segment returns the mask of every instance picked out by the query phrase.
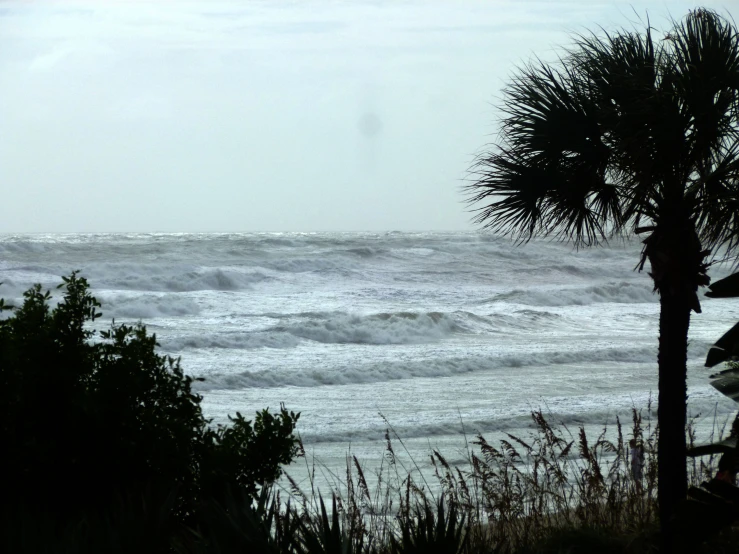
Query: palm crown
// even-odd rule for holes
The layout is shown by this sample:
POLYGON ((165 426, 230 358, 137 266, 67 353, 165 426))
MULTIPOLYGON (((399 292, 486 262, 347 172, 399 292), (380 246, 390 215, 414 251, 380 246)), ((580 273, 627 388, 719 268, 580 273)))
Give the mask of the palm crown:
POLYGON ((714 252, 721 245, 735 248, 739 234, 739 143, 739 41, 735 28, 710 11, 696 10, 659 41, 650 27, 643 34, 635 33, 581 37, 556 67, 537 62, 524 66, 504 92, 502 141, 496 153, 480 156, 473 168, 474 182, 470 185, 471 203, 492 199, 490 204, 480 209, 476 219, 487 227, 508 232, 526 240, 535 235, 551 235, 572 239, 579 245, 590 245, 645 223, 653 225, 676 210, 694 222, 701 242, 714 252))

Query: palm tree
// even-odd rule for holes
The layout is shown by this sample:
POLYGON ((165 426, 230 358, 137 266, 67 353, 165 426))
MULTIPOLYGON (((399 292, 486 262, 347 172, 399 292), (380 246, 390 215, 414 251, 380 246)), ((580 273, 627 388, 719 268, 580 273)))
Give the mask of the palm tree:
POLYGON ((480 156, 472 167, 472 183, 467 187, 470 203, 486 202, 475 218, 487 228, 507 233, 524 242, 535 236, 550 236, 573 241, 578 247, 602 244, 612 237, 634 233, 646 236, 638 270, 649 260, 654 287, 660 298, 658 414, 660 429, 658 448, 658 490, 661 522, 666 526, 678 502, 686 496, 687 485, 685 432, 687 339, 691 310, 700 313, 698 289, 710 283, 706 271, 718 254, 736 256, 739 243, 739 37, 735 25, 710 10, 698 9, 673 24, 670 33, 657 39, 648 23, 642 32, 627 31, 580 36, 555 65, 537 61, 521 66, 503 93, 501 138, 491 151, 480 156))

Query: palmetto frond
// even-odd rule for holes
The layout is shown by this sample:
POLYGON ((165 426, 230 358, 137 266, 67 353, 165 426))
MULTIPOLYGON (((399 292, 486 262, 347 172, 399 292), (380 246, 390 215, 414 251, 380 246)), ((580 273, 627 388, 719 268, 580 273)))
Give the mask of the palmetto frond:
POLYGON ((688 159, 692 161, 711 159, 714 152, 728 142, 735 142, 739 137, 737 126, 739 111, 739 39, 735 28, 712 12, 700 10, 676 25, 670 39, 672 43, 670 63, 665 69, 666 85, 679 103, 687 127, 682 130, 689 146, 688 159))
POLYGON ((596 106, 587 91, 581 88, 578 76, 566 65, 558 72, 544 64, 526 66, 506 91, 505 118, 503 125, 504 143, 497 153, 480 157, 472 170, 477 180, 470 186, 472 203, 491 197, 501 198, 481 210, 477 219, 492 228, 508 230, 526 239, 538 233, 564 236, 589 245, 606 236, 605 223, 621 218, 614 186, 606 181, 609 152, 602 141, 596 106))
POLYGON ((673 95, 678 99, 685 127, 682 131, 685 145, 682 161, 683 180, 687 183, 685 198, 692 205, 698 233, 705 246, 715 252, 721 246, 731 255, 739 244, 739 38, 736 29, 711 11, 699 10, 676 26, 672 36, 673 48, 672 65, 665 69, 673 95))
POLYGON ((477 213, 476 220, 493 229, 503 231, 525 240, 535 235, 552 235, 584 245, 594 244, 614 233, 644 225, 658 225, 672 214, 688 214, 703 244, 713 251, 722 246, 732 250, 739 245, 739 152, 739 38, 735 27, 711 11, 697 10, 675 25, 664 40, 655 40, 649 25, 643 32, 603 33, 580 37, 558 64, 532 63, 521 68, 504 92, 502 138, 494 151, 478 158, 471 170, 473 181, 468 187, 470 203, 487 202, 477 213))
POLYGON ((634 178, 634 167, 640 167, 640 175, 654 174, 653 138, 644 121, 649 109, 644 100, 653 97, 656 84, 655 51, 650 35, 632 34, 583 37, 556 68, 540 63, 524 67, 504 92, 503 142, 498 151, 478 159, 472 171, 476 179, 470 187, 471 203, 490 198, 493 202, 478 213, 477 220, 490 227, 528 238, 536 234, 552 234, 585 245, 593 244, 622 229, 626 221, 641 214, 633 206, 648 208, 653 204, 650 188, 642 186, 645 180, 634 178))
POLYGON ((723 145, 717 149, 712 158, 695 178, 687 192, 693 200, 696 222, 702 242, 705 247, 714 251, 723 247, 729 256, 739 245, 739 144, 734 143, 729 145, 723 145))

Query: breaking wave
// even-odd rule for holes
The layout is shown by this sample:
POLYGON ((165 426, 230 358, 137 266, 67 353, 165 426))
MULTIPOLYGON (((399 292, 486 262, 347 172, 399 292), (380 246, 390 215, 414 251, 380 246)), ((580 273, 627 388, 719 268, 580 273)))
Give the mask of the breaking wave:
POLYGON ((625 282, 617 282, 578 288, 570 288, 544 289, 540 288, 516 289, 496 296, 487 302, 495 302, 503 301, 509 303, 536 306, 552 306, 585 305, 600 303, 654 303, 659 301, 658 296, 653 293, 650 286, 625 282))
MULTIPOLYGON (((161 341, 162 346, 170 352, 191 348, 219 348, 242 349, 269 348, 292 348, 305 341, 329 344, 357 344, 380 345, 419 344, 438 341, 461 329, 454 316, 437 312, 423 313, 383 313, 363 316, 339 313, 308 313, 291 315, 287 319, 299 319, 299 322, 278 325, 259 331, 182 336, 161 341)), ((276 314, 263 314, 274 318, 276 314)))
MULTIPOLYGON (((245 332, 221 332, 183 336, 163 339, 162 345, 171 352, 187 349, 210 348, 240 349, 275 348, 292 348, 302 343, 377 345, 404 345, 434 343, 458 334, 481 335, 492 333, 505 333, 515 330, 531 330, 559 324, 561 316, 544 311, 521 310, 512 314, 497 314, 487 317, 464 311, 450 313, 432 312, 421 313, 401 312, 360 315, 337 312, 306 312, 288 315, 276 313, 245 314, 245 317, 277 319, 283 321, 276 325, 245 332)), ((167 297, 156 297, 121 309, 113 303, 114 315, 137 317, 163 315, 186 315, 197 312, 198 308, 194 302, 174 296, 171 309, 166 309, 167 297)), ((112 305, 106 302, 103 307, 112 305)))
POLYGON ((257 332, 253 333, 231 333, 216 335, 191 335, 161 339, 159 341, 163 349, 168 352, 176 352, 187 349, 214 348, 226 349, 289 348, 297 346, 300 342, 298 338, 292 335, 285 333, 257 332))
POLYGON ((400 312, 398 313, 383 313, 365 316, 345 314, 338 314, 325 319, 312 319, 292 325, 274 328, 278 331, 283 331, 297 337, 323 343, 388 344, 408 344, 438 341, 460 329, 453 317, 439 312, 420 313, 400 312))
POLYGON ((256 388, 267 388, 288 386, 307 387, 331 385, 364 384, 416 378, 436 378, 494 370, 538 366, 584 363, 617 362, 646 363, 656 360, 656 347, 625 348, 606 348, 583 351, 563 351, 528 353, 513 355, 463 357, 395 362, 374 362, 358 365, 319 368, 308 370, 289 370, 249 371, 233 375, 210 375, 205 382, 199 384, 199 390, 237 389, 249 387, 256 388))

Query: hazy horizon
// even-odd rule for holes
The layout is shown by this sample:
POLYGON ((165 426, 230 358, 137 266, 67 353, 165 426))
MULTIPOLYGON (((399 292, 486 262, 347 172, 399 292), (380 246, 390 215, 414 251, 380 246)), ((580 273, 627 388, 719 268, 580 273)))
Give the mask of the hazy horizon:
MULTIPOLYGON (((473 157, 495 138, 497 97, 516 66, 534 56, 552 60, 574 33, 631 26, 647 13, 656 29, 667 29, 667 16, 682 18, 694 3, 643 2, 630 6, 580 0, 559 2, 411 1, 402 3, 370 0, 351 3, 258 1, 248 2, 0 2, 0 181, 4 194, 0 233, 188 232, 475 231, 461 188, 473 157)), ((737 1, 702 4, 729 15, 737 1)))

